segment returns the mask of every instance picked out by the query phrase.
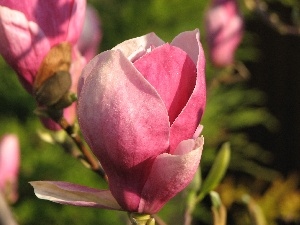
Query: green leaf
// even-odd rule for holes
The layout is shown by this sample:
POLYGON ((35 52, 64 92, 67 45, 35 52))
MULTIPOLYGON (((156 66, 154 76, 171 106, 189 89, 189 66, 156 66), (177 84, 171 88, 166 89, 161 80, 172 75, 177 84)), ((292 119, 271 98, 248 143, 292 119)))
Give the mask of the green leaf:
POLYGON ((224 176, 227 170, 229 164, 230 158, 230 144, 227 142, 222 145, 222 146, 207 176, 204 181, 199 194, 197 200, 198 201, 202 200, 205 196, 208 193, 216 187, 217 187, 220 182, 224 176))

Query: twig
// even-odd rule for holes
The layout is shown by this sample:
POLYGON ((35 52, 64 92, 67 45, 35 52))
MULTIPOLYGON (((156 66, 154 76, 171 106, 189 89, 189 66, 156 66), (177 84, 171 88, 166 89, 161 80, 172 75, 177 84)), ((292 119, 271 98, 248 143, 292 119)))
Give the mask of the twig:
POLYGON ((160 218, 162 217, 157 216, 159 215, 153 214, 155 215, 152 215, 155 220, 157 225, 168 225, 160 218))
POLYGON ((83 155, 83 159, 90 165, 92 170, 98 174, 103 178, 106 180, 107 180, 107 178, 105 173, 99 162, 86 147, 83 142, 79 134, 74 132, 74 127, 68 123, 64 117, 59 118, 61 119, 56 120, 56 121, 66 132, 72 139, 79 149, 83 155))
POLYGON ((290 25, 283 22, 281 20, 277 14, 269 11, 267 3, 264 2, 259 0, 245 0, 245 3, 246 7, 252 11, 256 11, 259 14, 263 21, 283 35, 289 35, 287 34, 294 35, 300 35, 300 27, 296 25, 290 25))
POLYGON ((192 221, 192 215, 193 209, 190 208, 192 207, 187 207, 187 208, 184 215, 184 225, 191 225, 192 221))

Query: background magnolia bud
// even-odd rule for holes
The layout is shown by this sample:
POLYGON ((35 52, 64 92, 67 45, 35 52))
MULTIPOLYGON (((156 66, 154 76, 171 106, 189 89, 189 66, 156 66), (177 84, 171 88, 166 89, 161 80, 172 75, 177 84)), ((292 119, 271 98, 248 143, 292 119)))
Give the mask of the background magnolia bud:
POLYGON ((20 163, 20 151, 19 140, 17 136, 13 134, 8 134, 3 136, 0 140, 0 192, 2 192, 7 200, 12 203, 16 201, 18 197, 18 191, 17 193, 18 183, 18 178, 20 163))
POLYGON ((209 53, 211 61, 215 66, 221 67, 228 66, 233 63, 236 49, 240 43, 243 36, 243 20, 240 13, 236 0, 214 0, 211 4, 205 15, 205 24, 207 36, 207 41, 209 49, 209 53))

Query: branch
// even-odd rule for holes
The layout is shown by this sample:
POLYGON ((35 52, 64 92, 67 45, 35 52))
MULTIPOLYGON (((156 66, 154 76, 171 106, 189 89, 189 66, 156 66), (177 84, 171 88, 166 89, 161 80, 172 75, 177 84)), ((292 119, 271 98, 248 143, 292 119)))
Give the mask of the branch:
POLYGON ((86 147, 83 142, 79 134, 74 131, 75 130, 73 126, 68 123, 64 117, 59 118, 61 119, 56 120, 56 121, 66 132, 72 139, 79 149, 83 155, 84 156, 80 158, 83 159, 91 166, 91 169, 99 175, 106 180, 107 180, 107 178, 104 171, 99 162, 94 156, 86 147))
POLYGON ((283 22, 281 20, 277 14, 269 11, 267 3, 264 2, 260 0, 245 0, 245 4, 248 9, 252 11, 256 11, 263 21, 283 35, 289 35, 287 34, 294 35, 300 35, 300 27, 295 25, 290 25, 283 22))

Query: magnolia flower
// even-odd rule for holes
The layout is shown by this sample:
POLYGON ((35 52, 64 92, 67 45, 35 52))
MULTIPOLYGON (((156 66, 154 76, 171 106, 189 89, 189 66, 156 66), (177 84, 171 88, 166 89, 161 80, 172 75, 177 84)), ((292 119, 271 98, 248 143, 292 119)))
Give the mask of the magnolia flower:
POLYGON ((238 7, 236 0, 212 0, 211 5, 207 11, 205 17, 205 23, 207 35, 207 39, 211 61, 216 66, 222 67, 230 65, 234 59, 234 54, 236 49, 240 43, 243 36, 243 20, 238 7))
POLYGON ((103 52, 90 61, 84 69, 78 84, 78 117, 81 130, 92 151, 100 161, 108 177, 109 190, 98 190, 63 182, 40 181, 32 182, 36 195, 40 198, 64 204, 105 208, 151 214, 158 212, 163 206, 168 201, 187 186, 192 179, 199 165, 203 147, 203 137, 198 137, 202 129, 199 125, 205 106, 205 76, 204 72, 205 62, 204 54, 199 38, 199 30, 180 33, 170 44, 164 42, 153 33, 126 41, 118 45, 111 50, 103 52))
POLYGON ((85 58, 88 63, 98 52, 100 44, 102 37, 101 21, 97 11, 92 6, 88 5, 87 5, 86 9, 86 13, 84 23, 83 29, 78 42, 78 47, 81 53, 85 58))
POLYGON ((9 65, 16 71, 20 81, 24 87, 29 93, 33 94, 33 86, 39 69, 43 60, 51 48, 61 43, 66 42, 71 45, 72 64, 82 60, 77 55, 78 50, 76 45, 82 29, 85 10, 85 0, 49 0, 45 1, 33 0, 28 1, 10 0, 0 0, 0 53, 9 65))
POLYGON ((18 177, 20 162, 20 150, 18 138, 17 136, 12 134, 8 134, 8 135, 3 136, 1 140, 0 141, 0 192, 3 192, 4 194, 10 202, 15 202, 17 199, 18 195, 17 191, 18 181, 18 177))

